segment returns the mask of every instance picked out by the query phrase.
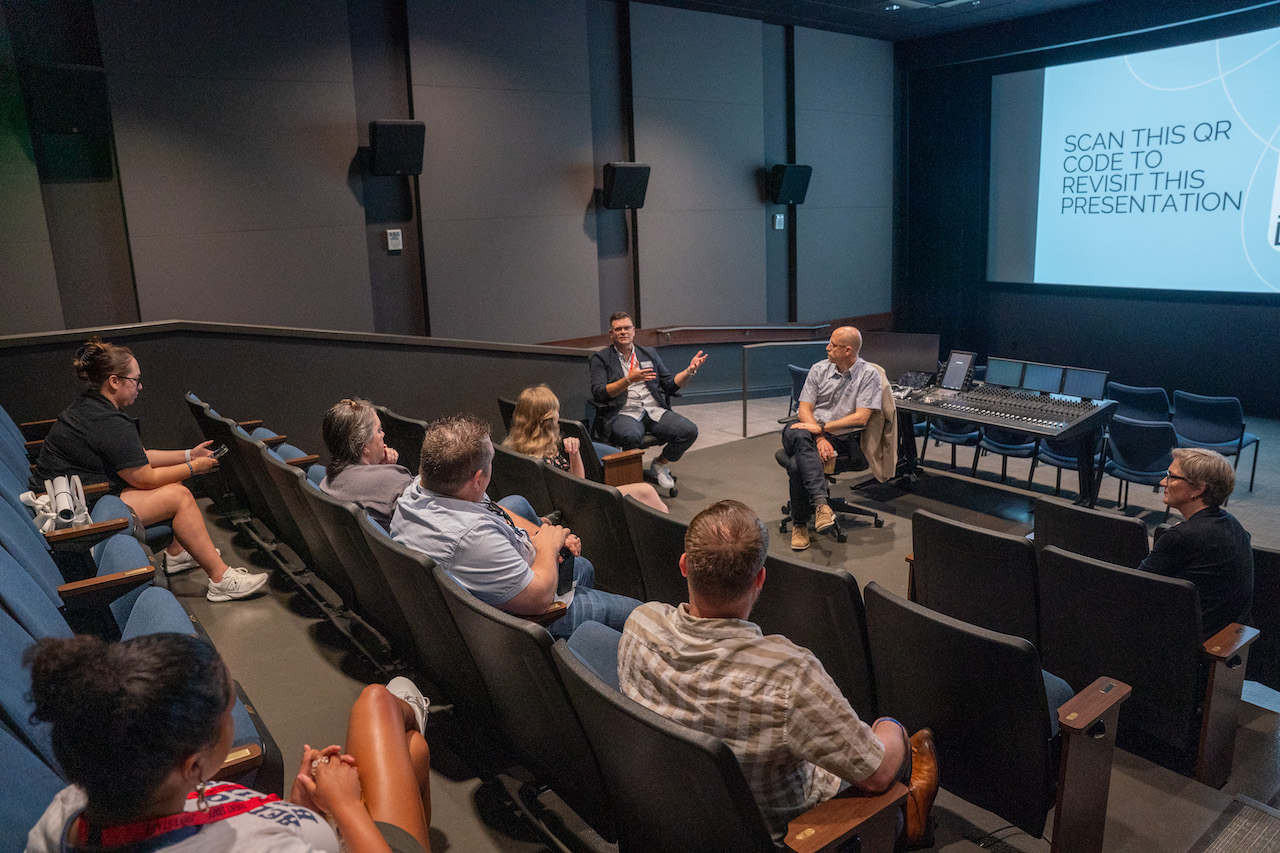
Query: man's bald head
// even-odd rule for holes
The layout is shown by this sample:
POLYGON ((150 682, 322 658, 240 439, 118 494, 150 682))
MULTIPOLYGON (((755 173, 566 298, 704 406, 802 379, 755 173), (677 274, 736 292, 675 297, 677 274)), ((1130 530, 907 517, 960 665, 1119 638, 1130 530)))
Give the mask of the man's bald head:
POLYGON ((832 332, 827 348, 827 359, 836 366, 842 372, 847 370, 857 361, 862 343, 860 332, 852 326, 841 326, 832 332))

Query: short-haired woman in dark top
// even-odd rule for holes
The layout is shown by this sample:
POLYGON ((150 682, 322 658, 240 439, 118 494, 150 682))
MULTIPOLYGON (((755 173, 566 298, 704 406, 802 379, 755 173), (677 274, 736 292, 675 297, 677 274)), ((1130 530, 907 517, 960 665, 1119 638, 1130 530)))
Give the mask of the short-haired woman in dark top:
MULTIPOLYGON (((561 438, 558 421, 560 409, 558 398, 546 384, 525 388, 518 397, 512 419, 512 425, 503 445, 522 454, 545 460, 559 468, 580 478, 585 478, 585 470, 580 453, 579 439, 572 437, 561 438)), ((641 482, 617 486, 620 492, 664 513, 669 510, 651 484, 641 482)))
POLYGON ((44 480, 65 475, 79 475, 85 484, 103 482, 132 509, 144 526, 171 519, 175 540, 161 556, 162 566, 168 575, 199 567, 209 576, 207 598, 211 601, 242 599, 262 592, 268 575, 250 573, 243 567, 228 567, 211 540, 195 498, 182 481, 217 466, 207 441, 187 450, 147 450, 132 420, 121 410, 136 400, 142 386, 142 372, 130 349, 93 338, 80 348, 73 363, 77 375, 86 385, 84 392, 58 417, 43 443, 32 485, 42 491, 44 480))
POLYGON ((389 530, 392 516, 398 499, 413 478, 413 474, 398 463, 398 452, 385 444, 380 418, 370 401, 361 399, 343 399, 326 411, 322 424, 322 435, 330 457, 320 489, 333 496, 355 504, 365 510, 374 521, 389 530))
POLYGON ((351 710, 345 747, 331 746, 319 750, 306 746, 288 801, 234 784, 214 781, 232 745, 235 692, 226 666, 208 641, 185 634, 159 633, 110 644, 89 636, 43 640, 28 650, 35 718, 49 723, 53 750, 70 785, 58 794, 28 836, 27 853, 128 850, 210 853, 214 851, 338 851, 340 833, 344 850, 417 853, 429 850, 429 748, 423 736, 428 702, 408 678, 366 687, 351 710))

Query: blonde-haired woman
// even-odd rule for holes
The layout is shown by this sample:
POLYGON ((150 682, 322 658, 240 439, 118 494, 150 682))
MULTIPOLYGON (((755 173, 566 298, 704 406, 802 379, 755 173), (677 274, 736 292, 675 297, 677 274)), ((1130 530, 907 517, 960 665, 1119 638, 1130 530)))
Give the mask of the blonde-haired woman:
MULTIPOLYGON (((558 421, 560 410, 559 400, 547 385, 541 384, 523 390, 517 400, 510 431, 503 445, 519 453, 547 461, 559 468, 581 478, 585 477, 579 440, 573 437, 561 438, 558 421)), ((625 495, 632 497, 641 503, 663 512, 669 509, 649 483, 634 483, 616 487, 625 495)))

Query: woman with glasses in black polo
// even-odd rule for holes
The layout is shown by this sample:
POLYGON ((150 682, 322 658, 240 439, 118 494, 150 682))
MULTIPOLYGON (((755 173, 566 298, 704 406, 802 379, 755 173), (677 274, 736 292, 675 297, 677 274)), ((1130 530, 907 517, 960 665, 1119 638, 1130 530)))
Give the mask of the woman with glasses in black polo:
POLYGON ((77 474, 86 485, 103 482, 130 507, 144 526, 171 520, 175 539, 161 556, 161 565, 168 575, 199 567, 209 576, 207 597, 211 602, 246 598, 263 590, 267 580, 266 574, 251 574, 243 567, 228 567, 211 541, 196 499, 182 481, 217 466, 207 441, 188 450, 147 450, 132 420, 121 410, 136 400, 142 386, 141 368, 129 348, 100 341, 96 336, 79 348, 72 366, 87 387, 57 419, 44 441, 32 481, 33 490, 43 491, 44 480, 77 474))

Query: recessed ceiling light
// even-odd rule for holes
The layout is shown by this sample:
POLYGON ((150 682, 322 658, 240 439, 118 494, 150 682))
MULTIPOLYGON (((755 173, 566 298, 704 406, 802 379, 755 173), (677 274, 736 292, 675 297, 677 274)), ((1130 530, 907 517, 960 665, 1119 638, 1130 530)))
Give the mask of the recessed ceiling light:
POLYGON ((889 4, 884 7, 886 11, 896 11, 902 8, 899 4, 893 3, 895 4, 889 4))

